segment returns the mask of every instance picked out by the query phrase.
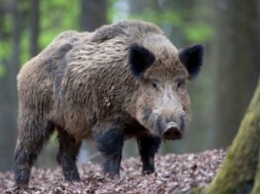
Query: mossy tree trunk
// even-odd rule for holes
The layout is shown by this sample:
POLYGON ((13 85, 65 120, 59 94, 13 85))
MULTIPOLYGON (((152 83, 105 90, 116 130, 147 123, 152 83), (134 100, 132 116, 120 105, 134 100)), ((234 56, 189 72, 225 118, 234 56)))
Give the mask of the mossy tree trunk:
POLYGON ((235 138, 228 152, 222 167, 221 167, 213 181, 206 191, 207 194, 250 194, 248 193, 256 194, 260 194, 260 127, 260 79, 258 85, 252 100, 241 124, 238 133, 235 138))
MULTIPOLYGON (((260 192, 260 162, 258 162, 257 173, 255 177, 254 185, 253 189, 252 194, 259 194, 260 192)), ((258 161, 260 161, 260 149, 259 152, 258 161)))

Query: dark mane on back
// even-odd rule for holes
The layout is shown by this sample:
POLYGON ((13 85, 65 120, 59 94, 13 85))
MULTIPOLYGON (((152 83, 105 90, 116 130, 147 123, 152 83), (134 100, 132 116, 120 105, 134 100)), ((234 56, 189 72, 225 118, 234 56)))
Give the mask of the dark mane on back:
POLYGON ((133 21, 123 21, 116 24, 108 25, 103 26, 98 29, 95 31, 93 36, 91 39, 92 42, 100 43, 114 38, 118 36, 127 36, 133 39, 137 39, 143 35, 146 35, 150 33, 157 34, 163 34, 162 30, 156 26, 150 23, 141 21, 131 20, 133 21))

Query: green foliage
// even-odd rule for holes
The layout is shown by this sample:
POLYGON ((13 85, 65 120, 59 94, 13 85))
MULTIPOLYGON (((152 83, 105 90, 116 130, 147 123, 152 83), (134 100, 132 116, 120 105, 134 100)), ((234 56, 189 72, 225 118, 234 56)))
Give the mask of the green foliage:
POLYGON ((78 25, 79 7, 78 3, 66 3, 65 4, 63 0, 57 0, 53 1, 41 1, 40 11, 41 15, 40 31, 39 44, 40 48, 42 49, 46 47, 52 40, 52 39, 60 33, 64 31, 72 29, 74 30, 78 30, 78 25))
MULTIPOLYGON (((62 0, 57 0, 53 1, 40 1, 40 28, 39 45, 40 51, 48 45, 52 40, 56 36, 63 31, 71 29, 78 30, 79 4, 78 2, 72 3, 67 3, 62 0)), ((12 41, 11 37, 13 28, 12 25, 11 15, 8 11, 4 14, 4 18, 1 22, 1 32, 4 36, 4 39, 1 40, 0 49, 0 77, 5 73, 5 69, 1 63, 4 59, 10 59, 12 50, 11 49, 12 41)), ((30 59, 29 52, 29 36, 30 36, 28 28, 29 12, 29 1, 20 0, 18 7, 21 13, 25 18, 22 19, 21 31, 20 56, 20 66, 30 59)))
MULTIPOLYGON (((195 20, 187 19, 187 14, 191 14, 184 11, 173 11, 172 9, 160 11, 157 11, 150 8, 148 8, 144 10, 139 14, 133 14, 129 16, 129 19, 140 19, 154 23, 160 26, 164 29, 164 27, 167 34, 167 30, 167 29, 171 28, 174 29, 184 36, 185 37, 181 37, 186 41, 190 43, 201 42, 205 42, 209 41, 212 36, 213 32, 210 26, 204 21, 197 19, 195 20)), ((170 31, 167 35, 169 36, 175 32, 170 31)), ((200 12, 200 10, 194 10, 194 12, 200 12)))
POLYGON ((5 75, 5 67, 4 66, 0 64, 0 78, 5 75))
POLYGON ((29 35, 28 31, 25 31, 22 35, 20 45, 20 58, 21 64, 20 62, 20 67, 22 67, 22 66, 25 62, 29 60, 29 38, 28 33, 29 35))
POLYGON ((116 1, 117 0, 107 0, 108 4, 107 13, 107 19, 108 23, 112 23, 113 21, 114 16, 116 11, 117 11, 114 6, 114 5, 116 1))
POLYGON ((1 64, 4 61, 2 60, 6 60, 10 58, 11 52, 11 45, 9 40, 11 39, 7 38, 3 40, 1 40, 0 49, 0 67, 1 69, 1 65, 3 66, 3 64, 1 64))
POLYGON ((2 15, 1 13, 0 18, 0 28, 1 30, 0 35, 1 40, 0 41, 0 77, 1 77, 5 74, 6 70, 3 64, 2 64, 4 60, 6 60, 10 58, 11 52, 11 32, 12 28, 10 20, 12 20, 11 19, 10 15, 2 15))
POLYGON ((210 39, 212 36, 213 32, 211 27, 204 23, 198 22, 200 23, 190 24, 186 24, 184 28, 183 29, 184 34, 189 42, 204 42, 210 40, 210 39))
POLYGON ((144 10, 143 9, 142 13, 138 14, 129 15, 129 19, 134 19, 143 20, 154 23, 158 25, 170 25, 174 24, 175 25, 179 25, 181 24, 181 20, 180 15, 176 12, 171 11, 173 10, 166 10, 162 12, 158 12, 152 9, 148 8, 144 10))

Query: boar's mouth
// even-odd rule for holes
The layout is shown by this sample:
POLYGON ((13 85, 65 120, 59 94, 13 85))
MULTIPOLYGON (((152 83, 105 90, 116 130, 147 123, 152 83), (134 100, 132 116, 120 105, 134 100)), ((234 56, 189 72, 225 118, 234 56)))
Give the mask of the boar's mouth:
POLYGON ((166 127, 167 128, 163 131, 162 135, 163 139, 168 140, 173 140, 182 139, 182 132, 178 126, 175 122, 169 122, 166 127))

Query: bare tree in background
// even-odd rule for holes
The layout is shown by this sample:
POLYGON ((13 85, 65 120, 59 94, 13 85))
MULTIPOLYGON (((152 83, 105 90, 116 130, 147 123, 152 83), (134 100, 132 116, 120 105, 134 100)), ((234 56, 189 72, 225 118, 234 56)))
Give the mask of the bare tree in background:
POLYGON ((12 166, 13 162, 13 154, 15 143, 17 129, 16 131, 17 106, 17 100, 16 77, 19 69, 20 57, 20 49, 19 47, 21 35, 21 28, 20 30, 21 20, 20 22, 21 17, 18 10, 18 0, 12 0, 8 6, 8 10, 5 11, 10 11, 11 16, 12 30, 11 38, 12 40, 12 54, 11 59, 5 59, 0 63, 4 64, 6 71, 4 76, 0 77, 0 132, 1 136, 0 147, 0 171, 5 170, 10 170, 12 166))
POLYGON ((259 13, 259 0, 243 1, 232 0, 224 1, 215 0, 216 11, 215 16, 215 37, 212 60, 214 67, 214 75, 215 75, 213 91, 215 98, 215 104, 212 128, 214 127, 214 131, 212 137, 215 141, 215 147, 219 148, 229 146, 237 131, 239 124, 252 97, 253 92, 257 84, 257 80, 259 76, 260 68, 259 62, 260 40, 260 30, 259 26, 260 22, 259 13))
POLYGON ((158 0, 140 0, 142 1, 138 0, 127 0, 129 5, 130 5, 130 13, 134 14, 142 12, 145 8, 149 8, 159 11, 159 7, 158 0))
POLYGON ((79 20, 80 25, 79 25, 81 30, 86 31, 92 31, 96 29, 98 27, 107 23, 107 1, 105 0, 80 0, 80 11, 81 9, 79 20))
POLYGON ((40 5, 40 0, 30 0, 30 18, 29 16, 30 22, 29 28, 30 34, 30 46, 29 50, 30 56, 31 58, 37 55, 39 51, 38 40, 40 31, 39 27, 41 26, 39 25, 40 19, 40 11, 39 9, 40 5))

